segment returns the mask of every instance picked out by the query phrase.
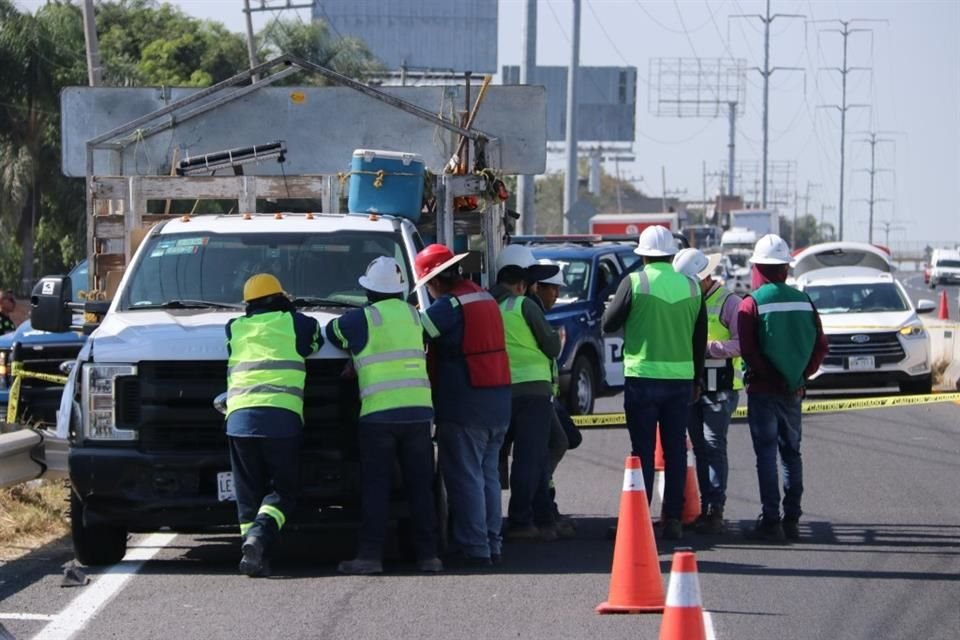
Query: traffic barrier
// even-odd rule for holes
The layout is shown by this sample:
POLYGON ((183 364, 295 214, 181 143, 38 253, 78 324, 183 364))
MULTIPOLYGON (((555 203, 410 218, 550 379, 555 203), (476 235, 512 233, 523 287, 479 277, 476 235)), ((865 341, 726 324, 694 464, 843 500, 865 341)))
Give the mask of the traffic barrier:
POLYGON ((626 458, 622 493, 618 517, 612 570, 610 581, 608 599, 596 607, 597 614, 661 612, 664 608, 664 596, 662 579, 644 482, 639 457, 631 456, 626 458))
POLYGON ((0 435, 0 487, 12 486, 39 477, 43 472, 43 467, 31 457, 32 452, 43 440, 39 434, 29 429, 22 429, 0 435))
MULTIPOLYGON (((802 414, 815 414, 914 406, 952 402, 960 402, 960 392, 950 392, 952 393, 890 396, 871 398, 831 400, 803 402, 802 414)), ((626 426, 625 416, 622 412, 581 416, 572 416, 574 422, 580 429, 619 427, 626 426)), ((733 418, 745 418, 747 414, 746 407, 740 407, 733 413, 733 418)))
POLYGON ((679 550, 674 553, 664 613, 661 624, 659 640, 706 640, 706 632, 703 617, 701 592, 698 578, 695 554, 689 550, 679 550))

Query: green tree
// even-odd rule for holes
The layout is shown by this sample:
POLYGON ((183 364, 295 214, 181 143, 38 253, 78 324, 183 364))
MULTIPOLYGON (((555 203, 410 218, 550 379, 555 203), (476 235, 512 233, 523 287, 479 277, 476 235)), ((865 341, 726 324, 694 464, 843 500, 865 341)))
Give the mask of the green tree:
MULTIPOLYGON (((258 35, 261 45, 261 59, 270 58, 283 54, 289 54, 328 68, 355 79, 361 79, 384 68, 362 41, 351 37, 342 38, 334 36, 325 22, 317 21, 306 23, 289 20, 277 19, 272 21, 258 35)), ((306 83, 320 86, 328 84, 324 78, 314 75, 299 74, 286 80, 286 84, 306 83)))
POLYGON ((797 225, 795 237, 793 233, 792 218, 782 215, 780 217, 780 235, 789 243, 793 249, 804 248, 812 245, 830 240, 833 236, 833 227, 827 223, 821 227, 816 217, 810 214, 797 217, 797 225))

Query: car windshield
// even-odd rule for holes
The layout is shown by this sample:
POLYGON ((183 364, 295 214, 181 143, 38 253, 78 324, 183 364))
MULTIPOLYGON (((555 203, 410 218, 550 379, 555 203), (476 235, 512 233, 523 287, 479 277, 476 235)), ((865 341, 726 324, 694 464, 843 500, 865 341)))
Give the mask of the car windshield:
POLYGON ((301 299, 300 306, 351 306, 364 304, 367 296, 357 281, 373 258, 384 256, 394 257, 404 270, 406 280, 411 283, 410 270, 398 233, 344 231, 335 233, 263 234, 242 233, 228 234, 201 233, 161 235, 149 238, 120 302, 121 309, 230 307, 242 305, 243 284, 251 276, 258 273, 268 273, 276 276, 290 297, 301 299))
POLYGON ((560 289, 556 305, 568 304, 588 300, 591 274, 591 261, 586 259, 564 259, 550 258, 555 262, 561 265, 564 282, 560 289))
POLYGON ((731 264, 735 267, 747 267, 748 263, 749 255, 745 253, 732 253, 727 255, 731 264))
POLYGON ((907 311, 911 308, 897 286, 891 282, 870 284, 845 284, 825 286, 812 286, 805 289, 820 314, 887 312, 907 311))
POLYGON ((940 260, 936 263, 936 267, 941 268, 960 268, 960 260, 943 259, 945 260, 940 260))

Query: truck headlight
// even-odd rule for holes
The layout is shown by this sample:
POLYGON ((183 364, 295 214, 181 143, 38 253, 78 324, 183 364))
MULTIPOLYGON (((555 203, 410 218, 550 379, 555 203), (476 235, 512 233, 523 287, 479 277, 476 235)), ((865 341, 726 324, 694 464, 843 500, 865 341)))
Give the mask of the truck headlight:
POLYGON ((927 334, 925 330, 921 326, 913 325, 903 327, 899 330, 899 334, 907 338, 925 338, 927 334))
POLYGON ((137 375, 136 365, 114 364, 85 364, 82 370, 82 404, 84 435, 87 439, 106 441, 135 441, 138 435, 135 431, 116 428, 114 391, 116 377, 137 375))

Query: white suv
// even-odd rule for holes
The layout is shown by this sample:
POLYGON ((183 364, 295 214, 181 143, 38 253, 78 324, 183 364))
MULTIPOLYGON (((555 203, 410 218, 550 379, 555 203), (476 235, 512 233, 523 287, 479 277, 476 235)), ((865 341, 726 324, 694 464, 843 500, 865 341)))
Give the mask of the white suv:
POLYGON ((889 255, 872 245, 849 242, 834 242, 815 245, 798 254, 793 263, 794 285, 808 294, 818 310, 829 345, 829 352, 820 368, 810 380, 810 389, 840 389, 864 391, 890 390, 896 388, 905 393, 930 393, 932 384, 929 339, 917 313, 930 313, 936 306, 932 300, 921 300, 915 309, 900 283, 893 278, 889 255))
POLYGON ((932 254, 930 264, 929 287, 934 288, 939 284, 955 284, 960 283, 960 254, 957 250, 939 249, 935 249, 932 254))

